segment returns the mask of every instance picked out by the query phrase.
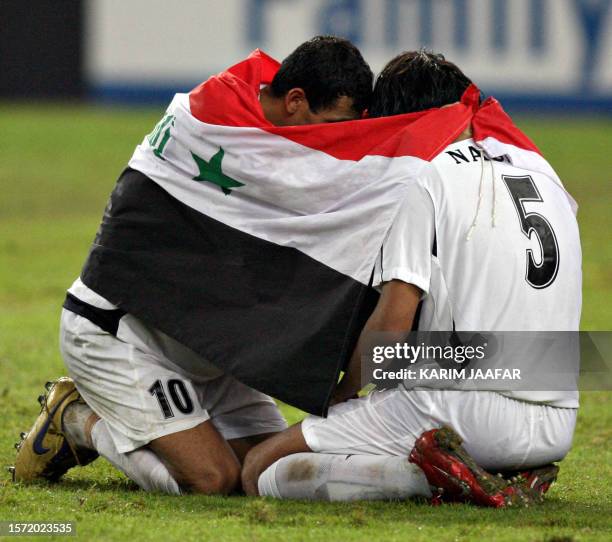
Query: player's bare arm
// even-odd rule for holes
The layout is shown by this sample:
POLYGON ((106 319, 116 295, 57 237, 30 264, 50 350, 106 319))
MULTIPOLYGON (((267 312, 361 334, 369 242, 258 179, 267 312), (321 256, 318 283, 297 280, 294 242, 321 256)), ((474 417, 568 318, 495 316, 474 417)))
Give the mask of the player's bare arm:
POLYGON ((361 361, 365 344, 365 337, 371 332, 406 332, 411 329, 418 304, 421 297, 421 290, 415 286, 398 280, 393 280, 383 285, 381 295, 376 307, 363 329, 346 371, 334 395, 333 403, 342 402, 356 395, 361 388, 361 361))

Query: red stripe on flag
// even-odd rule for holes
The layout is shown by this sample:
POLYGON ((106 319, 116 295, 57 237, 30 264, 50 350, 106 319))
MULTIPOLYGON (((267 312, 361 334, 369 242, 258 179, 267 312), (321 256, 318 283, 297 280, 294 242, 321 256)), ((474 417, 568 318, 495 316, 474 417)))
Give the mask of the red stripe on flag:
POLYGON ((327 124, 283 127, 267 126, 263 128, 267 131, 286 138, 297 143, 324 152, 341 160, 361 160, 365 155, 392 157, 412 156, 426 160, 431 160, 460 135, 467 125, 472 115, 471 110, 461 103, 447 108, 383 118, 367 119, 327 124))
POLYGON ((481 106, 476 113, 472 121, 473 140, 478 141, 482 141, 487 138, 491 137, 503 143, 510 144, 525 150, 531 151, 542 154, 533 141, 516 126, 510 117, 503 109, 500 103, 495 98, 489 97, 481 106))
POLYGON ((199 121, 209 124, 239 127, 256 127, 303 145, 326 153, 339 159, 358 160, 367 155, 377 155, 389 157, 404 156, 413 156, 426 160, 432 159, 459 136, 471 120, 475 140, 481 140, 489 136, 525 149, 538 151, 534 144, 515 126, 496 100, 490 98, 479 107, 479 90, 474 84, 467 89, 460 103, 447 107, 391 117, 324 124, 297 126, 274 126, 264 116, 259 99, 260 87, 271 82, 281 64, 257 48, 244 60, 218 75, 213 76, 190 92, 190 113, 199 121))
POLYGON ((191 91, 189 97, 191 114, 200 121, 210 124, 240 127, 253 127, 264 128, 272 125, 264 116, 258 97, 261 85, 269 84, 280 66, 278 62, 267 55, 257 48, 245 60, 210 78, 191 91))

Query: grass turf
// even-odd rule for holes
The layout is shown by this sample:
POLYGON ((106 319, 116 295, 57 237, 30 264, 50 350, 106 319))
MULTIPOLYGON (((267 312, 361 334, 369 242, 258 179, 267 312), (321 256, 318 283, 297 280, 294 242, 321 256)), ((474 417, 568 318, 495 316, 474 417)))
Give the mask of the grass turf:
MULTIPOLYGON (((456 505, 433 508, 420 502, 343 504, 286 502, 258 499, 187 496, 175 498, 135 491, 129 482, 104 461, 71 471, 60 485, 15 486, 0 474, 0 520, 37 520, 76 521, 78 537, 90 540, 198 539, 243 540, 530 540, 538 541, 611 540, 612 480, 611 392, 583 392, 574 448, 562 465, 559 481, 542 506, 525 510, 488 510, 456 505)), ((0 104, 0 326, 0 466, 11 465, 19 432, 28 429, 38 411, 36 399, 45 381, 65 373, 57 347, 58 317, 65 290, 79 272, 110 190, 134 147, 158 120, 162 110, 124 110, 65 105, 31 106, 0 104)), ((543 150, 581 206, 580 220, 584 257, 584 300, 582 329, 603 330, 611 328, 609 300, 612 289, 610 230, 610 120, 540 119, 519 123, 543 150)), ((300 420, 301 413, 289 407, 282 407, 290 422, 300 420)))

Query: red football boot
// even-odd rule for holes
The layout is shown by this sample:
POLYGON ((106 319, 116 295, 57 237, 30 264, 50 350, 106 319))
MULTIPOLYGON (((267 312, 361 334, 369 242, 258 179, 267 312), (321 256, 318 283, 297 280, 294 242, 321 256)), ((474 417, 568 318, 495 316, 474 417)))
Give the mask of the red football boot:
POLYGON ((531 492, 537 496, 542 500, 544 495, 550 488, 552 484, 556 481, 559 470, 559 466, 552 464, 530 470, 520 471, 513 474, 503 473, 503 476, 513 485, 517 484, 531 492))
MULTIPOLYGON (((462 440, 456 432, 447 426, 425 432, 417 441, 409 456, 409 461, 419 466, 424 472, 434 492, 432 504, 443 502, 466 502, 489 507, 524 506, 541 501, 541 493, 529 487, 526 481, 521 482, 517 476, 514 481, 508 481, 500 475, 495 476, 482 469, 461 446, 462 440)), ((542 483, 542 477, 537 475, 531 480, 535 486, 542 483)))

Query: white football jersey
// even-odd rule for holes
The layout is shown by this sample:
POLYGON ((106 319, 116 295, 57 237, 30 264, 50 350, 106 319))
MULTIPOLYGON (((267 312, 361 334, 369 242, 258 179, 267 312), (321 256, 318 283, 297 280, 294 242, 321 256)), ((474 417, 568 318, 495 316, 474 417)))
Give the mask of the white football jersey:
MULTIPOLYGON (((383 245, 374 273, 374 286, 395 278, 415 285, 424 291, 418 326, 419 330, 494 331, 578 331, 581 311, 581 251, 577 221, 565 191, 547 175, 514 167, 506 156, 490 160, 484 156, 471 138, 450 145, 434 159, 424 175, 413 183, 383 245)), ((578 392, 521 392, 503 392, 515 398, 558 406, 576 408, 578 404, 578 392)))

